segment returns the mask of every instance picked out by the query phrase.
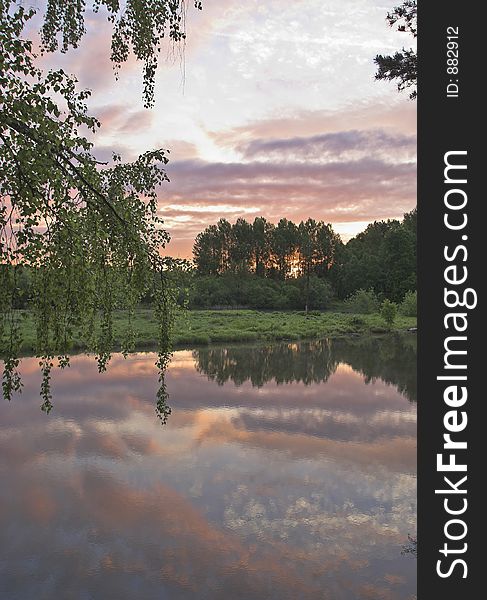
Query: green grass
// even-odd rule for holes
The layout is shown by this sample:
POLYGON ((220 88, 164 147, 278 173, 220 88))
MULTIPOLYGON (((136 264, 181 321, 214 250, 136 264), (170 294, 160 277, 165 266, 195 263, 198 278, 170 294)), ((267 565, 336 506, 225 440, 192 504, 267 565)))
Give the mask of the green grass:
MULTIPOLYGON (((390 331, 378 314, 356 314, 337 312, 321 312, 313 311, 307 315, 302 312, 239 310, 194 310, 182 312, 178 315, 174 328, 174 347, 188 347, 223 342, 245 342, 283 340, 296 340, 326 337, 339 337, 357 334, 380 334, 390 331)), ((140 309, 136 312, 134 326, 137 336, 135 349, 149 349, 156 347, 157 333, 156 323, 150 310, 140 309)), ((22 326, 24 341, 23 352, 31 353, 35 346, 35 333, 31 317, 27 314, 22 326)), ((123 313, 114 313, 114 324, 115 350, 119 348, 127 322, 123 313)), ((392 330, 405 330, 416 325, 416 317, 397 316, 392 330)), ((73 351, 82 349, 79 343, 74 342, 73 351)))

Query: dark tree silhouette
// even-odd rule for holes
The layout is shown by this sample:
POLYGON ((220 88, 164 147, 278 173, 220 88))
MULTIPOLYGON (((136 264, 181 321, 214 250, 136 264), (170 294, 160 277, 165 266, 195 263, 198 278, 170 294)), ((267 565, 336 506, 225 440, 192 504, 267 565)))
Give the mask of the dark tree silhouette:
POLYGON ((406 293, 416 290, 416 209, 405 215, 402 223, 396 220, 376 221, 368 225, 365 231, 360 233, 349 241, 339 252, 338 260, 331 271, 330 276, 338 296, 342 298, 347 298, 359 289, 372 289, 381 298, 388 298, 399 303, 406 293))
MULTIPOLYGON (((409 90, 409 95, 410 99, 415 99, 417 95, 417 54, 415 50, 411 48, 402 48, 402 51, 397 51, 392 55, 377 55, 373 61, 379 67, 375 76, 376 80, 383 80, 396 81, 397 85, 398 91, 409 90)), ((409 33, 415 38, 417 37, 417 0, 405 0, 403 4, 394 8, 387 16, 388 24, 392 27, 396 27, 398 31, 409 33)))
POLYGON ((276 226, 257 216, 252 225, 241 218, 233 225, 224 219, 208 227, 196 237, 193 253, 196 272, 192 305, 196 307, 231 306, 245 306, 254 308, 309 309, 326 309, 333 293, 343 300, 359 290, 373 290, 380 301, 386 298, 401 303, 406 293, 416 290, 416 208, 404 216, 404 221, 392 220, 374 222, 345 245, 330 224, 311 219, 295 224, 283 217, 276 226))

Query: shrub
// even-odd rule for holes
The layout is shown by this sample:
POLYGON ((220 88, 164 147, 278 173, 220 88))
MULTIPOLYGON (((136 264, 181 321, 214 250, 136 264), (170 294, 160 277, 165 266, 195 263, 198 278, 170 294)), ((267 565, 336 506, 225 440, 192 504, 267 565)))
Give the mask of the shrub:
POLYGON ((381 306, 380 315, 385 322, 388 327, 392 327, 393 324, 397 315, 397 304, 387 299, 385 299, 381 306))
POLYGON ((405 295, 403 300, 399 308, 399 312, 404 316, 417 317, 417 291, 408 291, 405 295))
MULTIPOLYGON (((316 276, 311 276, 309 283, 309 300, 308 309, 323 309, 327 308, 332 297, 332 290, 330 285, 327 281, 316 276)), ((305 278, 302 278, 302 291, 303 301, 305 298, 305 278)))
POLYGON ((356 331, 360 331, 364 329, 367 325, 366 321, 361 317, 357 316, 352 316, 350 317, 349 318, 349 326, 355 330, 356 331))
MULTIPOLYGON (((237 275, 229 273, 221 276, 202 276, 196 277, 192 286, 189 301, 190 307, 195 308, 230 307, 245 307, 253 309, 296 309, 303 308, 306 302, 306 278, 291 279, 280 281, 248 274, 237 275)), ((308 309, 323 309, 327 307, 332 296, 332 290, 329 282, 312 275, 309 282, 309 298, 308 309)))
POLYGON ((274 308, 279 305, 280 299, 279 291, 275 289, 271 282, 267 282, 264 280, 259 280, 255 279, 249 280, 244 288, 242 295, 242 304, 246 305, 253 308, 264 309, 274 308))
POLYGON ((287 280, 285 285, 294 285, 297 287, 299 295, 299 300, 298 305, 290 308, 304 308, 307 302, 308 306, 308 309, 324 309, 328 307, 333 294, 330 284, 325 280, 314 275, 311 275, 308 282, 306 277, 300 277, 294 280, 287 280))
POLYGON ((279 302, 276 307, 280 309, 296 309, 302 306, 301 298, 301 294, 300 290, 295 283, 291 281, 287 281, 282 283, 281 288, 281 293, 279 302))
POLYGON ((352 312, 367 314, 377 312, 379 305, 378 299, 373 289, 363 290, 365 289, 359 289, 347 299, 346 304, 352 312))

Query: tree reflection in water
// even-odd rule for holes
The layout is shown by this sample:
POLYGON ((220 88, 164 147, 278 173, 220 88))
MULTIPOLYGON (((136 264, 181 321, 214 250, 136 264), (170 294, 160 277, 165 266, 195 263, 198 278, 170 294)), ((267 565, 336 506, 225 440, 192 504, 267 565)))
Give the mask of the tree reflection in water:
POLYGON ((254 387, 260 387, 273 380, 278 384, 300 382, 306 384, 326 382, 341 363, 348 364, 353 370, 363 374, 366 383, 373 382, 378 379, 393 385, 406 397, 411 401, 417 401, 417 361, 416 338, 413 334, 398 334, 382 337, 330 339, 253 346, 251 353, 246 345, 223 347, 210 347, 194 350, 193 355, 197 370, 220 385, 232 380, 238 386, 249 380, 254 387))
POLYGON ((225 598, 236 600, 371 600, 412 600, 416 577, 415 550, 416 508, 416 405, 405 398, 415 392, 415 337, 411 336, 220 347, 174 352, 158 396, 161 421, 167 414, 167 394, 174 411, 162 428, 154 416, 155 354, 113 355, 111 368, 101 378, 91 357, 73 356, 71 368, 57 374, 54 383, 58 403, 48 418, 38 410, 38 362, 34 357, 23 360, 25 388, 21 402, 3 403, 0 421, 0 467, 6 484, 0 487, 1 524, 0 598, 24 599, 101 597, 120 600, 147 599, 195 600, 225 598))

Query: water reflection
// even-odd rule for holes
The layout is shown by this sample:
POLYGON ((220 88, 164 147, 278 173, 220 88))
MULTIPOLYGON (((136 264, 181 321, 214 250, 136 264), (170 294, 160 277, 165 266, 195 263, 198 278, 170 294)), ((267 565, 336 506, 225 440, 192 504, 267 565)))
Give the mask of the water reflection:
POLYGON ((260 387, 272 380, 278 383, 301 382, 306 384, 326 382, 340 363, 347 363, 356 371, 363 373, 367 383, 378 378, 394 385, 411 400, 416 400, 416 337, 412 335, 396 335, 379 338, 362 337, 354 339, 320 340, 289 344, 255 346, 250 353, 246 346, 236 346, 228 348, 212 347, 195 350, 193 354, 199 371, 205 374, 220 385, 230 380, 239 385, 246 381, 251 381, 252 385, 260 387))
MULTIPOLYGON (((400 390, 412 392, 414 379, 408 365, 402 373, 398 340, 385 349, 362 346, 355 340, 351 343, 286 344, 176 352, 166 376, 173 412, 164 428, 154 414, 155 374, 153 354, 140 354, 125 360, 116 355, 108 372, 99 376, 91 358, 75 357, 69 370, 56 375, 53 386, 57 406, 49 417, 39 412, 37 360, 28 359, 23 363, 24 396, 1 406, 0 467, 3 485, 0 491, 1 562, 0 567, 0 596, 14 600, 65 598, 205 600, 222 599, 410 599, 414 593, 415 562, 401 552, 415 528, 415 407, 400 390)), ((414 350, 409 341, 402 351, 405 362, 414 350)))

